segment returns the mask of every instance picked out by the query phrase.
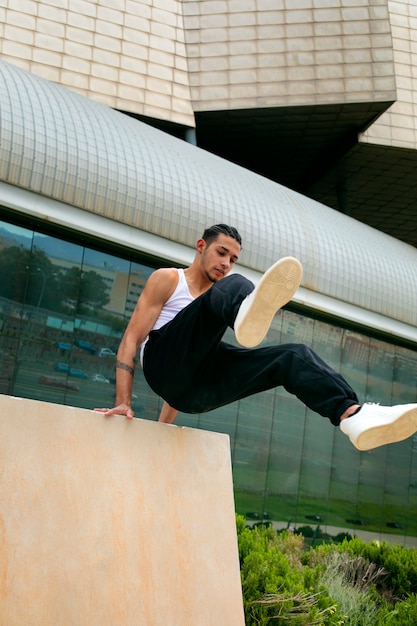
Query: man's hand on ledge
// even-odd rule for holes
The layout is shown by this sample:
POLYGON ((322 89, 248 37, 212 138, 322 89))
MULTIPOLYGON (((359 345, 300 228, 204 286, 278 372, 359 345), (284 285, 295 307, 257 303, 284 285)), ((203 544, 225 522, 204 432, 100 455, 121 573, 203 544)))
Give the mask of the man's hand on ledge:
POLYGON ((94 408, 95 413, 96 412, 102 413, 106 416, 117 415, 123 415, 127 417, 127 419, 133 419, 134 413, 131 407, 125 404, 120 404, 113 408, 94 408))
MULTIPOLYGON (((95 408, 94 411, 104 414, 105 416, 118 415, 123 415, 127 417, 127 419, 133 419, 134 413, 131 407, 126 404, 122 403, 117 406, 113 408, 95 408)), ((166 423, 173 424, 178 412, 178 410, 172 407, 165 401, 163 403, 158 421, 166 423)))

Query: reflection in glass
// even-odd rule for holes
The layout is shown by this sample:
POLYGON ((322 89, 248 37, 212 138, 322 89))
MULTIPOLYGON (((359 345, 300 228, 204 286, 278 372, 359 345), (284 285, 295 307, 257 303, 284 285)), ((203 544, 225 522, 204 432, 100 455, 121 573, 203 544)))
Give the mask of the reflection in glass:
MULTIPOLYGON (((151 269, 114 256, 65 241, 4 223, 0 228, 0 238, 1 366, 0 379, 2 392, 47 401, 89 408, 104 405, 112 406, 115 399, 115 355, 122 335, 133 308, 126 312, 126 302, 138 296, 151 269)), ((138 402, 135 394, 134 404, 140 414, 146 411, 146 401, 138 402)), ((139 374, 135 383, 136 388, 141 383, 139 374)))
POLYGON ((285 525, 290 525, 297 517, 297 513, 302 457, 302 443, 304 439, 305 419, 306 409, 296 398, 281 389, 277 391, 273 414, 272 434, 267 473, 265 508, 272 519, 280 521, 285 525))

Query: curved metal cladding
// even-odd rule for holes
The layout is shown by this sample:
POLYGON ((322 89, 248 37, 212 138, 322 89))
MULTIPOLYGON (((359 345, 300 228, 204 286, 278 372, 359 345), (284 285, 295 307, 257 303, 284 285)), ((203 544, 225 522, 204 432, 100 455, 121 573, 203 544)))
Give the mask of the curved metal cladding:
POLYGON ((222 221, 237 226, 243 237, 242 265, 263 272, 277 257, 290 254, 299 257, 304 266, 303 287, 410 325, 417 325, 417 250, 338 212, 253 173, 113 110, 6 63, 0 62, 0 113, 1 117, 0 180, 114 220, 116 229, 119 222, 192 247, 205 226, 222 221))

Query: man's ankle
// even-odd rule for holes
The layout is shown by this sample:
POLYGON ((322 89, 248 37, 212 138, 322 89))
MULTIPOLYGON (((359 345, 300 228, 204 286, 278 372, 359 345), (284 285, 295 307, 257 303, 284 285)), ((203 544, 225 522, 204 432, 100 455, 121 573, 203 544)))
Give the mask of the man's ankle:
POLYGON ((359 411, 361 407, 359 404, 355 404, 348 407, 340 417, 340 421, 342 421, 347 418, 350 417, 355 414, 359 411))

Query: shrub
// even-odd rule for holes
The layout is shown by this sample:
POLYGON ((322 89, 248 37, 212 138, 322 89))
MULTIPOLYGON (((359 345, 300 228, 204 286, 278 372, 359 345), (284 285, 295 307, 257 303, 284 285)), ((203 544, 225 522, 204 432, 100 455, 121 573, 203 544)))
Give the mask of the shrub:
POLYGON ((332 551, 329 555, 322 579, 330 595, 336 603, 340 612, 344 617, 343 623, 352 626, 375 626, 379 607, 374 594, 372 590, 377 581, 385 575, 385 570, 366 560, 361 556, 352 558, 346 553, 332 551))
POLYGON ((377 586, 382 593, 388 593, 388 597, 402 598, 408 595, 417 593, 417 551, 409 549, 399 545, 391 545, 385 542, 382 543, 374 541, 368 544, 357 538, 355 538, 349 541, 345 541, 340 544, 340 550, 355 556, 361 556, 386 570, 386 576, 382 582, 377 586))
POLYGON ((310 626, 317 624, 338 624, 336 609, 324 586, 320 586, 319 568, 303 567, 301 560, 304 547, 302 536, 286 531, 279 534, 270 527, 259 526, 253 529, 246 528, 242 519, 238 519, 238 536, 244 606, 247 626, 262 626, 282 623, 300 626, 310 626))
POLYGON ((250 529, 242 516, 237 516, 237 525, 246 626, 284 625, 289 626, 415 626, 417 622, 417 551, 386 543, 372 542, 367 544, 361 539, 345 537, 341 543, 329 543, 307 548, 303 534, 286 530, 277 532, 270 526, 260 526, 250 529))

